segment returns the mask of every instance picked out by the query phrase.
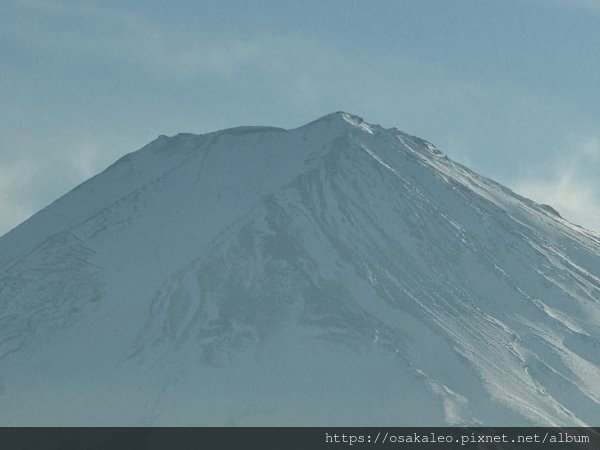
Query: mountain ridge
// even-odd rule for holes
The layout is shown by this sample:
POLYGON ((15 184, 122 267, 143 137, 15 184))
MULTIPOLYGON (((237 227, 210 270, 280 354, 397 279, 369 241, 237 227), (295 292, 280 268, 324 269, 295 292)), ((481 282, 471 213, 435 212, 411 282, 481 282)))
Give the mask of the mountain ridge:
POLYGON ((577 425, 594 423, 600 403, 597 351, 600 347, 600 239, 541 206, 451 160, 428 141, 364 122, 360 117, 338 111, 296 129, 244 127, 199 135, 182 134, 160 138, 122 159, 50 206, 15 233, 0 238, 0 320, 6 324, 0 334, 0 368, 4 368, 4 404, 0 416, 9 423, 16 423, 9 406, 32 414, 26 423, 90 423, 94 416, 109 425, 115 404, 122 410, 116 424, 223 424, 242 414, 242 424, 532 424, 577 425), (37 386, 32 366, 44 373, 46 406, 37 409, 27 398, 26 387, 37 386), (68 392, 76 405, 59 419, 50 417, 55 391, 68 392), (60 377, 69 367, 84 394, 77 396, 60 377), (86 413, 81 399, 92 397, 96 406, 86 413), (244 408, 229 400, 234 390, 244 408), (418 405, 428 405, 422 415, 413 414, 418 405), (331 408, 318 403, 326 398, 331 408))

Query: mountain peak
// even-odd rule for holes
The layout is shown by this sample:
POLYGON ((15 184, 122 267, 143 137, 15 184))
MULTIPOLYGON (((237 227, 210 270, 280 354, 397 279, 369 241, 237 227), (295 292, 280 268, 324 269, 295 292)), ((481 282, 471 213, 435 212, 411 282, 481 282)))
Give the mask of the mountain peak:
POLYGON ((542 207, 446 158, 430 143, 420 138, 365 122, 362 118, 339 110, 292 131, 267 127, 240 127, 199 135, 183 134, 161 138, 115 163, 0 239, 0 422, 27 425, 79 425, 91 423, 173 425, 224 425, 236 416, 246 425, 366 424, 379 417, 378 425, 558 424, 569 425, 597 424, 600 400, 598 344, 600 340, 600 240, 542 207), (424 405, 431 414, 415 416, 414 410, 424 405), (64 391, 69 396, 69 409, 64 409, 64 391), (373 398, 392 399, 383 406, 373 398))
POLYGON ((328 114, 301 127, 300 128, 319 126, 325 125, 329 128, 338 129, 357 129, 370 134, 375 134, 375 129, 380 127, 379 126, 370 124, 364 121, 362 117, 341 111, 337 111, 332 113, 328 114))

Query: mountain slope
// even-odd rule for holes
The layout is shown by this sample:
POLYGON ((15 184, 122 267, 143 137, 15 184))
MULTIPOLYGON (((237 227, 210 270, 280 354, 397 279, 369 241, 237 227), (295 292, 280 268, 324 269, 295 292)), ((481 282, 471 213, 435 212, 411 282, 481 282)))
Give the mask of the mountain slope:
POLYGON ((0 418, 7 423, 234 424, 397 425, 478 424, 596 424, 600 413, 600 241, 597 235, 568 223, 550 208, 527 200, 451 161, 431 144, 393 129, 385 129, 344 113, 335 113, 294 130, 249 126, 198 136, 163 137, 124 158, 0 239, 0 320, 8 325, 0 331, 0 365, 5 385, 0 418), (72 400, 58 419, 52 412, 65 394, 72 400), (63 264, 52 263, 49 248, 63 264))

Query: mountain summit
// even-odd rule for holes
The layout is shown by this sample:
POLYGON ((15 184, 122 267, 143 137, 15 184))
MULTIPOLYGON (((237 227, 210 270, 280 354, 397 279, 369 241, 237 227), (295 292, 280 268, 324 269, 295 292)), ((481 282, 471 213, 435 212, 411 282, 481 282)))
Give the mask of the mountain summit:
POLYGON ((431 143, 403 132, 369 124, 358 116, 337 112, 295 129, 240 127, 199 135, 161 136, 138 151, 127 155, 0 238, 0 421, 6 425, 293 425, 600 425, 600 237, 568 222, 547 205, 539 205, 449 159, 431 143))

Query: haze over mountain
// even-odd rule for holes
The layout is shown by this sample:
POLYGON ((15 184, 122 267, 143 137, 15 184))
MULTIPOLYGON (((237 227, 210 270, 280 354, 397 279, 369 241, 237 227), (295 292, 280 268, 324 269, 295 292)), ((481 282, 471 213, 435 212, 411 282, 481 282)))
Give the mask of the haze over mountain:
POLYGON ((138 151, 124 157, 0 238, 0 421, 7 425, 526 425, 600 425, 600 236, 564 220, 551 206, 537 204, 447 158, 434 144, 399 131, 369 124, 358 117, 340 111, 293 130, 268 127, 241 127, 200 135, 161 136, 138 151))

